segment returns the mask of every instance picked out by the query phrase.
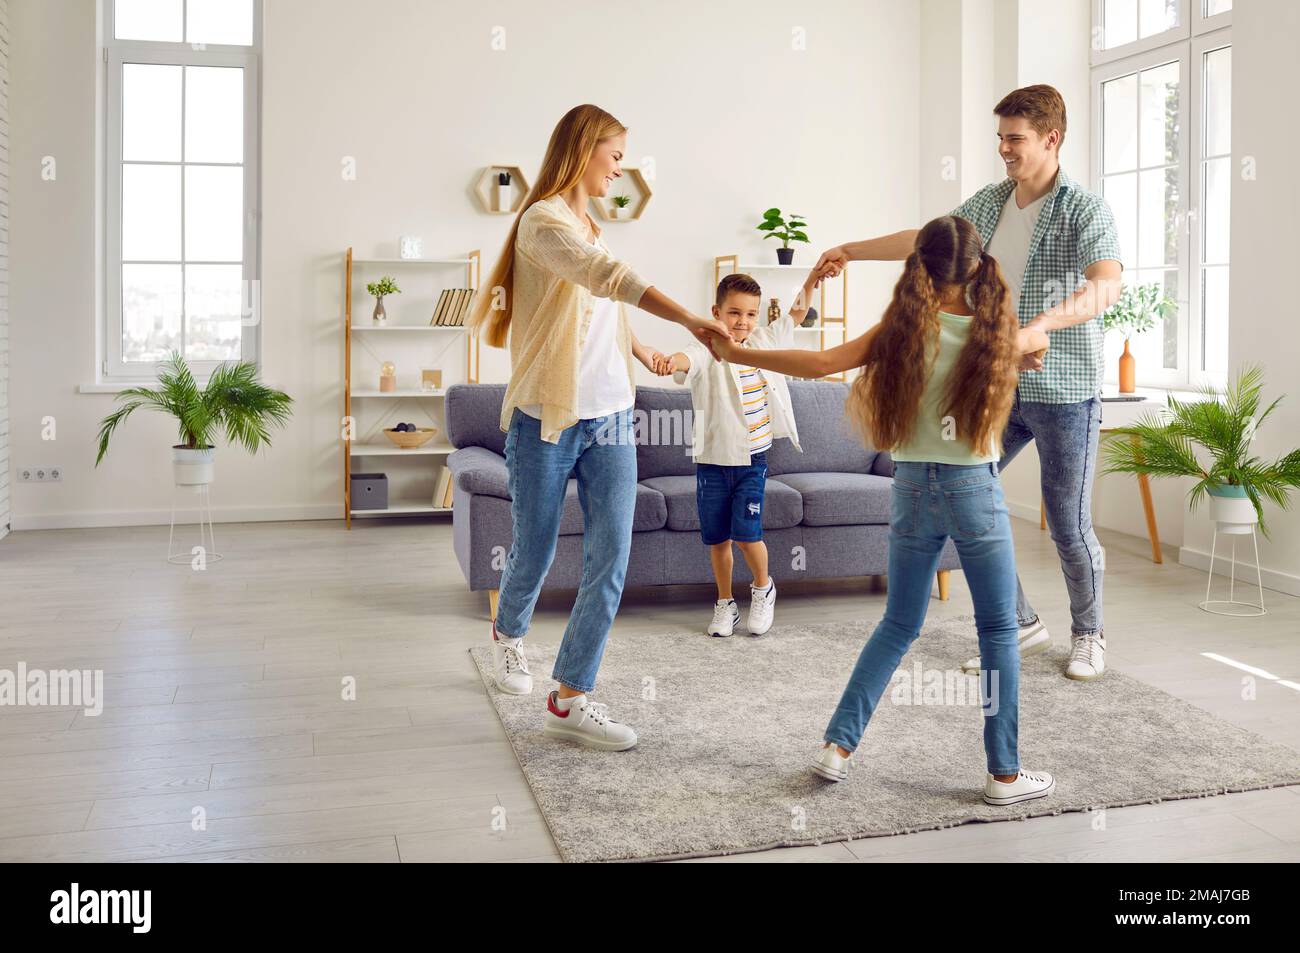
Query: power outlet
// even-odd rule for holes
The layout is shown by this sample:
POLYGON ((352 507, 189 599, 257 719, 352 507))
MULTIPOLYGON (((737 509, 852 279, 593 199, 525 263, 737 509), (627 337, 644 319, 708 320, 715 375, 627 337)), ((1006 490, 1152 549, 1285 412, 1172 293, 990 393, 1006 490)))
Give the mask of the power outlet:
POLYGON ((62 471, 60 466, 28 466, 19 469, 19 482, 60 482, 62 478, 62 471))

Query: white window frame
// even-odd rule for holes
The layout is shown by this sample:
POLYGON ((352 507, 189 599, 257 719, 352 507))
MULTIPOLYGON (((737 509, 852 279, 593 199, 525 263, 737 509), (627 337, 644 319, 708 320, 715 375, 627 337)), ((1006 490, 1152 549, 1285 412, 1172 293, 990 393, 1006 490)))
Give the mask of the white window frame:
MULTIPOLYGON (((1231 46, 1231 11, 1211 17, 1201 16, 1204 0, 1180 0, 1180 27, 1111 50, 1093 54, 1091 76, 1092 188, 1101 194, 1104 156, 1103 84, 1118 77, 1175 61, 1180 64, 1180 134, 1178 156, 1180 201, 1175 215, 1184 238, 1179 242, 1178 263, 1180 293, 1178 321, 1178 368, 1151 367, 1138 363, 1139 386, 1195 388, 1206 384, 1221 386, 1224 380, 1202 370, 1203 313, 1201 299, 1202 267, 1202 223, 1204 116, 1204 53, 1231 46)), ((1103 0, 1094 0, 1094 24, 1101 25, 1103 0)), ((1113 384, 1115 369, 1107 365, 1106 381, 1113 384)), ((1231 257, 1227 266, 1231 277, 1231 257)))
MULTIPOLYGON (((135 63, 192 66, 240 67, 244 69, 243 192, 244 209, 242 277, 245 289, 257 289, 245 300, 256 310, 242 321, 241 360, 259 363, 261 338, 260 169, 260 54, 262 38, 262 0, 253 0, 253 46, 122 40, 115 39, 115 0, 103 0, 105 19, 103 56, 105 100, 104 219, 104 287, 102 348, 98 365, 100 383, 109 384, 153 383, 156 379, 158 363, 122 361, 121 233, 122 129, 123 116, 122 85, 123 64, 135 63)), ((203 383, 220 361, 190 361, 191 372, 203 383)), ((151 163, 182 166, 182 263, 184 259, 183 147, 179 161, 151 163)), ((185 106, 182 94, 182 124, 185 106)))

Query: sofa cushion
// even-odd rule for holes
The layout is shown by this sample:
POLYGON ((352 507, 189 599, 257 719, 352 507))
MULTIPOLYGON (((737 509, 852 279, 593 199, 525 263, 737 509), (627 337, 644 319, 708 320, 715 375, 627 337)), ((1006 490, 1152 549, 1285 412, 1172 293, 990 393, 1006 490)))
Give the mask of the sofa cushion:
POLYGON ((448 441, 457 448, 479 446, 503 456, 506 433, 500 429, 500 417, 506 390, 506 384, 455 384, 448 388, 444 400, 445 421, 448 441))
POLYGON ((634 409, 634 423, 636 430, 638 480, 643 480, 654 477, 674 475, 695 475, 695 464, 691 454, 693 408, 689 389, 639 386, 636 390, 636 401, 634 409))
POLYGON ((793 410, 803 452, 796 450, 790 441, 777 439, 768 453, 769 476, 775 476, 786 473, 829 472, 871 473, 877 451, 865 447, 846 419, 844 407, 849 387, 847 383, 790 379, 788 384, 793 410))
MULTIPOLYGON (((693 474, 689 476, 675 475, 650 478, 641 484, 662 494, 667 506, 667 528, 671 530, 699 532, 700 527, 696 491, 696 480, 693 474)), ((799 525, 803 515, 801 497, 790 486, 769 480, 766 485, 762 522, 763 529, 783 529, 799 525)))
POLYGON ((831 526, 877 524, 886 524, 890 521, 892 479, 864 473, 818 472, 814 473, 787 473, 768 481, 769 493, 774 484, 784 484, 796 491, 803 500, 803 526, 831 526))

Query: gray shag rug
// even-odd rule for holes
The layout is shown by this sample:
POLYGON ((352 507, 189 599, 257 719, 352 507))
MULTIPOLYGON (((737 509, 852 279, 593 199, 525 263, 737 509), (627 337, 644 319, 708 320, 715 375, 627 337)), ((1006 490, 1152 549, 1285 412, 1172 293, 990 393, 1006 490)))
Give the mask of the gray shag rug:
POLYGON ((1021 681, 1020 754, 1025 769, 1050 771, 1058 780, 1052 796, 1001 809, 982 803, 985 768, 977 678, 960 674, 960 664, 978 651, 972 618, 929 623, 904 660, 863 737, 848 780, 835 785, 818 778, 808 768, 850 671, 875 621, 775 627, 765 636, 716 639, 692 630, 610 639, 593 700, 608 702, 612 716, 636 728, 640 743, 628 752, 601 752, 543 736, 543 712, 556 645, 526 642, 536 687, 529 697, 501 694, 492 683, 490 648, 470 650, 558 849, 567 862, 649 860, 717 855, 906 833, 982 821, 1010 820, 1300 783, 1300 755, 1112 669, 1094 682, 1069 681, 1061 675, 1069 651, 1059 645, 1023 661, 1021 681))

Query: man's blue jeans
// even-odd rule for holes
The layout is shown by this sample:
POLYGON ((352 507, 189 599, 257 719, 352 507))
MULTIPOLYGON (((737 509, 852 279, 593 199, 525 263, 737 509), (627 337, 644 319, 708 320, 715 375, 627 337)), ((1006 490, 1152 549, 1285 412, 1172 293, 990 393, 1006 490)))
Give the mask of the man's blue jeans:
POLYGON ((899 663, 919 633, 926 616, 934 576, 946 538, 953 538, 973 599, 981 656, 980 697, 984 714, 984 740, 989 774, 1016 774, 1020 767, 1017 744, 1020 659, 1015 601, 1015 558, 1009 519, 995 465, 970 466, 899 462, 895 463, 888 563, 888 593, 885 615, 862 650, 824 738, 852 752, 857 747, 870 716, 876 710, 899 663))
MULTIPOLYGON (((1104 557, 1094 530, 1091 508, 1102 408, 1100 397, 1080 402, 1061 404, 1021 401, 1018 391, 1002 440, 1004 453, 998 465, 1001 472, 1030 440, 1036 441, 1040 461, 1041 489, 1048 526, 1059 555, 1070 603, 1074 635, 1100 634, 1103 629, 1102 596, 1104 557)), ((1023 627, 1039 617, 1028 601, 1017 578, 1017 618, 1023 627)))
POLYGON ((540 439, 540 421, 516 409, 507 432, 505 450, 512 501, 513 541, 501 578, 497 614, 497 633, 515 638, 526 634, 545 578, 554 558, 569 473, 575 474, 584 523, 582 580, 552 671, 553 679, 582 693, 593 689, 607 639, 620 602, 630 550, 637 479, 632 408, 605 416, 580 420, 562 432, 556 445, 540 439))

